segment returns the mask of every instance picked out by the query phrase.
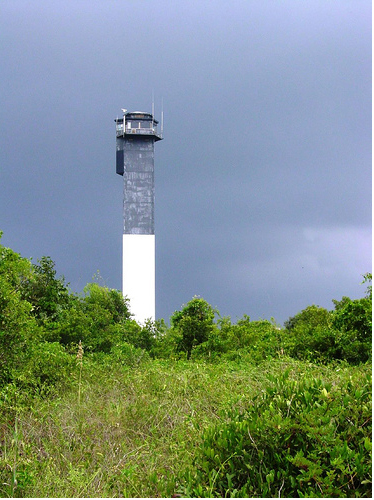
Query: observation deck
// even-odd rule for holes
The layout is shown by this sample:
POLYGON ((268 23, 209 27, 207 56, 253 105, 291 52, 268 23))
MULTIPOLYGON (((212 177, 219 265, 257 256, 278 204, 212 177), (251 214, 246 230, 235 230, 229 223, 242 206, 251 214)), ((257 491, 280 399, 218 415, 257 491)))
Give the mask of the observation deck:
POLYGON ((147 136, 145 137, 153 136, 155 141, 162 140, 162 132, 158 134, 157 127, 158 121, 154 119, 152 114, 141 112, 133 112, 129 113, 125 113, 123 117, 115 119, 116 125, 116 138, 127 138, 134 137, 132 138, 147 136))

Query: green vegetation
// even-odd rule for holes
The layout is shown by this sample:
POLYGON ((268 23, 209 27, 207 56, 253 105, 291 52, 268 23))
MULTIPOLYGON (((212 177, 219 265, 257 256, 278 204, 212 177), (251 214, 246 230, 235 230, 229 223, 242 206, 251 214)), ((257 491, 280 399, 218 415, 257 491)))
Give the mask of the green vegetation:
POLYGON ((170 327, 163 320, 139 325, 131 318, 129 302, 119 292, 90 282, 82 295, 72 294, 63 278, 57 277, 53 260, 44 256, 35 264, 0 244, 0 496, 8 497, 371 497, 371 331, 372 307, 371 274, 363 275, 367 288, 364 298, 334 300, 332 312, 313 304, 288 320, 282 329, 273 321, 252 321, 247 315, 234 324, 229 317, 222 317, 203 298, 195 297, 170 317, 170 327))

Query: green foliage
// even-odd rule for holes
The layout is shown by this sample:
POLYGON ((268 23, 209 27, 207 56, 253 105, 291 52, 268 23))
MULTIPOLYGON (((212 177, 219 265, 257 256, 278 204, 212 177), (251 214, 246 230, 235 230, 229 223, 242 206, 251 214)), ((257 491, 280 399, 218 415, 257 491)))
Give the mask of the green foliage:
POLYGON ((331 312, 317 306, 310 306, 285 322, 284 344, 286 353, 299 359, 305 359, 327 363, 334 359, 346 360, 355 364, 369 360, 371 356, 372 332, 372 300, 369 295, 356 301, 344 296, 340 301, 333 300, 336 309, 331 312))
MULTIPOLYGON (((87 285, 81 297, 70 292, 63 278, 57 278, 53 260, 43 256, 36 265, 0 244, 0 443, 0 493, 6 496, 54 496, 58 497, 105 496, 170 497, 176 493, 198 496, 369 496, 371 448, 371 381, 369 377, 371 350, 371 284, 364 299, 334 301, 335 310, 331 312, 317 306, 310 306, 288 320, 283 331, 271 320, 252 321, 247 314, 234 325, 229 317, 223 318, 203 299, 196 297, 171 317, 171 328, 162 320, 139 325, 131 318, 128 301, 118 291, 93 283, 87 285)), ((364 274, 364 283, 371 282, 371 273, 364 274)))
POLYGON ((84 302, 88 311, 92 310, 93 312, 100 311, 101 315, 105 311, 110 314, 110 321, 113 323, 122 323, 130 318, 129 306, 129 302, 127 298, 123 298, 122 294, 116 290, 101 286, 96 283, 90 283, 84 288, 85 293, 84 302))
POLYGON ((97 351, 109 352, 111 348, 118 340, 121 336, 123 323, 130 317, 126 304, 126 302, 118 291, 102 287, 95 283, 85 286, 85 296, 80 302, 81 310, 86 319, 86 328, 85 337, 81 339, 89 352, 99 352, 97 351))
POLYGON ((12 376, 12 371, 22 363, 29 342, 33 335, 37 336, 39 332, 35 321, 31 315, 32 305, 22 297, 22 288, 24 281, 28 279, 32 276, 31 265, 29 261, 10 249, 0 245, 0 385, 10 380, 12 376))
POLYGON ((82 341, 87 352, 110 352, 112 346, 125 339, 125 326, 129 324, 130 313, 129 312, 127 299, 124 299, 119 291, 100 286, 96 283, 90 283, 85 288, 85 295, 82 297, 71 297, 69 308, 62 310, 58 321, 51 323, 48 327, 48 340, 61 342, 64 345, 77 344, 82 341))
POLYGON ((156 345, 159 334, 157 323, 148 319, 145 324, 141 326, 134 320, 129 320, 124 324, 124 328, 122 334, 122 339, 126 342, 137 348, 143 349, 150 353, 153 352, 156 345))
POLYGON ((337 344, 342 358, 352 363, 366 362, 371 358, 372 344, 372 301, 371 297, 367 297, 355 300, 351 300, 344 296, 341 302, 335 301, 335 310, 332 316, 332 327, 338 332, 337 337, 337 344))
POLYGON ((341 359, 340 352, 336 340, 336 332, 330 326, 310 326, 307 324, 300 324, 294 328, 291 332, 285 332, 284 340, 285 352, 289 355, 298 359, 306 359, 310 361, 328 362, 334 359, 341 359))
POLYGON ((307 327, 311 329, 317 327, 325 327, 329 326, 330 320, 330 312, 324 308, 320 307, 316 305, 311 305, 313 306, 309 306, 294 316, 289 318, 284 324, 285 330, 291 331, 298 327, 307 325, 307 327))
POLYGON ((241 349, 245 348, 250 354, 253 361, 260 361, 265 359, 268 357, 276 357, 282 352, 282 339, 280 332, 275 323, 267 320, 250 321, 250 317, 246 315, 233 326, 233 334, 236 340, 234 344, 236 348, 241 349))
POLYGON ((128 367, 136 367, 150 359, 148 353, 143 349, 135 347, 133 345, 123 342, 123 343, 116 345, 111 348, 111 355, 112 361, 128 367))
POLYGON ((92 323, 90 317, 86 314, 82 305, 82 300, 77 297, 71 301, 69 309, 65 309, 60 313, 59 320, 45 325, 46 332, 45 337, 49 342, 60 342, 63 346, 68 346, 72 344, 78 344, 80 340, 86 345, 88 345, 89 334, 92 323))
POLYGON ((182 333, 177 329, 168 327, 163 320, 154 322, 155 327, 154 330, 154 342, 150 353, 153 357, 163 359, 182 359, 186 358, 186 354, 179 350, 182 340, 182 333))
POLYGON ((232 324, 230 318, 221 318, 218 323, 217 327, 211 333, 207 341, 203 342, 193 349, 192 354, 192 359, 199 359, 203 358, 212 360, 216 360, 221 358, 233 360, 240 359, 243 355, 253 362, 260 362, 268 357, 278 356, 282 349, 282 338, 279 330, 273 322, 266 320, 251 321, 249 316, 245 315, 236 324, 232 324))
POLYGON ((235 408, 223 415, 222 421, 209 427, 204 431, 193 466, 182 476, 187 483, 184 491, 186 496, 201 497, 371 497, 371 379, 369 375, 346 380, 337 387, 318 378, 306 377, 298 381, 291 379, 288 371, 275 377, 270 377, 270 382, 257 397, 248 400, 244 410, 235 408))
POLYGON ((56 275, 55 264, 50 257, 43 256, 39 261, 38 259, 39 264, 32 264, 32 271, 27 279, 22 280, 22 297, 32 305, 32 314, 37 318, 40 323, 44 324, 49 321, 57 321, 62 310, 68 308, 70 303, 71 298, 67 286, 63 277, 57 278, 56 275))
POLYGON ((71 371, 75 368, 75 358, 68 354, 62 345, 58 343, 40 342, 41 343, 32 343, 23 364, 14 374, 14 378, 17 384, 24 388, 31 388, 43 393, 47 392, 54 386, 60 384, 68 384, 71 371))
POLYGON ((366 297, 372 299, 372 273, 368 272, 363 275, 363 277, 364 279, 361 284, 368 283, 367 289, 366 292, 366 297))
POLYGON ((171 318, 171 324, 181 335, 177 350, 187 353, 187 359, 191 358, 192 349, 196 346, 208 340, 215 327, 214 321, 215 311, 203 298, 194 297, 181 311, 175 311, 171 318))

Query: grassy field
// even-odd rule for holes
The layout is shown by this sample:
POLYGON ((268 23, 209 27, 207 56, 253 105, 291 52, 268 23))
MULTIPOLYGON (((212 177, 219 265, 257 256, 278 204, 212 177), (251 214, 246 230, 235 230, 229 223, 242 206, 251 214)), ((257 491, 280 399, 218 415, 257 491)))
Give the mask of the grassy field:
POLYGON ((223 422, 230 411, 244 411, 255 396, 264 392, 270 380, 278 377, 288 369, 292 380, 317 377, 336 387, 348 380, 352 381, 355 391, 370 372, 370 366, 353 367, 348 365, 320 366, 290 359, 275 359, 258 364, 225 362, 214 364, 180 361, 153 360, 133 362, 131 367, 114 364, 110 356, 102 356, 100 362, 84 355, 82 365, 78 362, 68 381, 58 389, 46 394, 30 396, 10 386, 3 397, 0 427, 2 452, 0 464, 1 481, 0 494, 5 497, 171 497, 176 494, 186 496, 186 471, 193 471, 205 431, 218 423, 223 422))

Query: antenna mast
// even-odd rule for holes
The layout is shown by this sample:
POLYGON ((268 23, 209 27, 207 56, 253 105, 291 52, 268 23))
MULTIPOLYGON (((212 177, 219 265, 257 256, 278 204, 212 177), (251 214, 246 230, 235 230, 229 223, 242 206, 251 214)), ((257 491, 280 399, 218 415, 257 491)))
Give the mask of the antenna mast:
POLYGON ((163 137, 163 124, 164 120, 163 103, 163 99, 162 97, 161 106, 161 137, 163 137))

